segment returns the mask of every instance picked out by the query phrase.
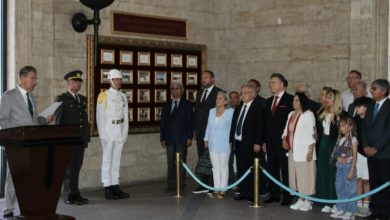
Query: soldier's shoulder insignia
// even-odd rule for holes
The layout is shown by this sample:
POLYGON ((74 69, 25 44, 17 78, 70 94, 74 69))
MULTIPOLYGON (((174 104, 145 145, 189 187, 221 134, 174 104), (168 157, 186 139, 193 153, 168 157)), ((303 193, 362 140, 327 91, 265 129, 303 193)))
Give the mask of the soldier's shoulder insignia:
POLYGON ((107 98, 107 95, 105 91, 102 91, 98 96, 97 103, 99 104, 103 104, 101 103, 106 102, 107 98))

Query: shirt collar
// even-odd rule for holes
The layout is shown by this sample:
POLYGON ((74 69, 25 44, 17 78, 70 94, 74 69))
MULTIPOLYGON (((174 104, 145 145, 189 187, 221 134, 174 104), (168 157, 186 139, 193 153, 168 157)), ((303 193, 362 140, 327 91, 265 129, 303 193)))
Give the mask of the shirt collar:
POLYGON ((73 91, 68 90, 69 93, 74 97, 76 97, 74 96, 78 94, 71 92, 73 91))
POLYGON ((203 89, 208 91, 209 94, 211 91, 215 86, 214 84, 208 88, 203 89))
POLYGON ((172 103, 173 105, 176 100, 177 104, 179 104, 179 103, 181 99, 182 98, 174 99, 172 97, 172 103))
POLYGON ((25 97, 26 93, 28 93, 27 90, 24 89, 20 86, 18 86, 19 91, 23 94, 21 95, 24 95, 25 97))
POLYGON ((243 105, 246 105, 248 109, 250 107, 254 99, 250 100, 252 101, 246 102, 248 103, 243 102, 243 105))
POLYGON ((284 89, 283 91, 279 93, 274 95, 274 96, 278 96, 279 99, 284 95, 285 91, 284 89))
POLYGON ((386 97, 380 101, 375 102, 378 104, 379 104, 379 109, 388 98, 386 97))

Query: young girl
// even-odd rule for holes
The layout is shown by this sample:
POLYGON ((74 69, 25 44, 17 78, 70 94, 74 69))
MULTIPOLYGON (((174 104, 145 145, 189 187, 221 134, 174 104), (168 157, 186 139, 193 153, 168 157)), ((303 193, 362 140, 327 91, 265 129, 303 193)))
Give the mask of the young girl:
MULTIPOLYGON (((345 117, 340 120, 339 133, 339 137, 334 149, 332 156, 336 161, 336 180, 335 185, 337 197, 339 199, 346 199, 351 198, 357 195, 356 161, 357 159, 357 148, 358 144, 356 136, 356 127, 353 119, 349 117, 345 117)), ((355 219, 355 214, 357 207, 357 202, 348 202, 346 203, 340 203, 336 204, 337 211, 329 216, 333 218, 351 219, 355 219)))

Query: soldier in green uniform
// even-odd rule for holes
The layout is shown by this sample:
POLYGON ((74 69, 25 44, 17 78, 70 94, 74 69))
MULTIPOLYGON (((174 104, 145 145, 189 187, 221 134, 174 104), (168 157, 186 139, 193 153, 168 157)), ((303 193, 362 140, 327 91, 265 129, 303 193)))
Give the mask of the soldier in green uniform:
POLYGON ((82 73, 79 69, 68 73, 63 77, 67 82, 67 91, 56 98, 56 102, 62 102, 62 104, 57 115, 57 123, 63 125, 79 125, 82 139, 83 139, 84 143, 80 145, 71 146, 71 151, 70 160, 64 178, 64 202, 67 204, 83 205, 88 204, 89 200, 81 196, 78 186, 79 174, 82 166, 85 149, 90 141, 90 127, 89 127, 86 109, 87 109, 87 100, 85 96, 78 94, 83 81, 81 77, 82 73))

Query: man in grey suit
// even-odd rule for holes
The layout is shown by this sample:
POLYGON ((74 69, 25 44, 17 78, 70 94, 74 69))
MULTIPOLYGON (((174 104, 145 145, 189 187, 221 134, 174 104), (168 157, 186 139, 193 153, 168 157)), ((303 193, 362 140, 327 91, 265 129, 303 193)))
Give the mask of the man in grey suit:
MULTIPOLYGON (((0 123, 1 129, 4 129, 22 126, 34 125, 38 124, 36 108, 36 103, 32 92, 37 84, 37 70, 32 66, 24 66, 19 72, 19 85, 15 88, 4 93, 1 99, 0 106, 0 123)), ((13 212, 15 207, 16 199, 15 191, 9 168, 7 168, 7 173, 5 189, 5 200, 4 217, 11 217, 15 214, 13 212)), ((49 121, 53 119, 46 119, 49 121)))

